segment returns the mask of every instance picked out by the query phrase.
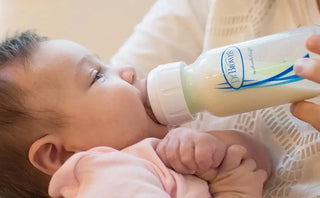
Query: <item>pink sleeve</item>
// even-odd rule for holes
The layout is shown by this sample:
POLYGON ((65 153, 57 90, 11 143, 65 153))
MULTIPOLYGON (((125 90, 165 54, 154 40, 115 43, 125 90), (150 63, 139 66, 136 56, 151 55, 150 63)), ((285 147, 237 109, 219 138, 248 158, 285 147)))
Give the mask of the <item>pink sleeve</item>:
POLYGON ((171 198, 165 191, 159 178, 151 165, 147 161, 125 153, 114 150, 110 148, 107 149, 103 148, 103 151, 109 150, 106 152, 86 152, 84 155, 76 157, 76 164, 73 163, 65 164, 64 169, 55 174, 50 185, 49 193, 54 197, 62 196, 66 198, 103 198, 107 197, 128 198, 171 198))

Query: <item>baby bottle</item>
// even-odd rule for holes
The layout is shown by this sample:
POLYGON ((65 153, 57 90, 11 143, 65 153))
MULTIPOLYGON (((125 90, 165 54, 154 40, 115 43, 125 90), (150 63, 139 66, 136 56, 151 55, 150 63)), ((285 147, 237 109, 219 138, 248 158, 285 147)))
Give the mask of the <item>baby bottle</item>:
POLYGON ((178 62, 161 65, 151 71, 148 76, 147 83, 147 89, 149 102, 153 112, 158 121, 163 124, 177 125, 192 120, 197 112, 208 111, 217 116, 226 116, 282 104, 294 102, 314 97, 320 94, 320 85, 311 81, 302 78, 296 75, 293 71, 293 65, 298 58, 319 58, 319 55, 309 52, 305 47, 305 41, 311 35, 316 34, 320 34, 320 26, 316 25, 311 25, 284 32, 210 50, 200 55, 196 61, 191 65, 187 65, 183 62, 178 62))

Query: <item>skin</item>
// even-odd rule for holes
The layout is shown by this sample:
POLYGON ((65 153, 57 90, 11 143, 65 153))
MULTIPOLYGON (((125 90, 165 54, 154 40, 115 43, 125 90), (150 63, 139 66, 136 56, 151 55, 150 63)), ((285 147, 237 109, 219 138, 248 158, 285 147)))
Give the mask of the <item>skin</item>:
POLYGON ((108 146, 119 150, 136 143, 148 137, 163 138, 168 132, 167 127, 159 124, 153 120, 149 109, 146 104, 146 80, 136 80, 135 70, 131 67, 110 67, 102 62, 97 56, 79 44, 65 40, 48 40, 40 43, 38 47, 32 52, 32 56, 28 66, 22 67, 6 67, 1 74, 18 84, 28 94, 25 100, 26 106, 36 112, 43 112, 43 110, 54 110, 62 114, 67 118, 65 126, 57 131, 49 127, 44 127, 38 131, 31 131, 29 135, 33 142, 29 150, 29 161, 42 172, 51 175, 74 153, 99 146, 108 146))
MULTIPOLYGON (((66 159, 74 153, 98 146, 109 146, 119 150, 148 137, 163 138, 167 133, 167 127, 159 124, 153 120, 146 103, 146 89, 145 81, 135 79, 135 72, 133 68, 127 67, 110 67, 101 62, 97 57, 85 48, 73 42, 64 40, 51 40, 40 43, 39 47, 34 51, 30 67, 23 69, 13 67, 3 74, 18 84, 24 89, 28 91, 29 95, 26 100, 27 106, 35 110, 54 109, 68 116, 68 124, 61 130, 57 131, 43 130, 35 132, 37 136, 29 151, 29 158, 32 164, 40 170, 51 175, 61 166, 66 159)), ((217 137, 212 144, 222 141, 226 149, 238 142, 247 149, 245 157, 238 153, 241 159, 234 167, 230 165, 231 169, 227 168, 225 172, 242 167, 247 168, 247 172, 253 172, 263 164, 267 164, 267 168, 263 168, 266 172, 256 177, 261 179, 260 186, 270 172, 270 165, 267 159, 261 159, 265 151, 257 152, 256 156, 251 153, 259 147, 250 140, 241 135, 235 136, 236 133, 230 132, 228 133, 213 133, 217 137), (248 159, 258 163, 248 167, 247 162, 243 165, 240 161, 248 159)), ((320 130, 320 109, 318 105, 307 102, 300 102, 292 105, 292 113, 297 117, 313 125, 316 129, 320 130)), ((319 83, 320 67, 319 60, 304 59, 297 62, 294 68, 296 73, 301 76, 319 83)), ((320 54, 320 35, 309 37, 306 46, 310 51, 320 54)), ((204 165, 208 167, 217 167, 228 162, 222 159, 225 153, 229 154, 231 150, 221 149, 218 160, 213 160, 211 165, 204 165)), ((171 156, 172 160, 168 160, 168 156, 164 156, 168 164, 179 167, 183 164, 184 159, 174 163, 175 158, 171 156)), ((181 166, 186 173, 198 165, 190 163, 191 167, 181 166)), ((231 159, 234 163, 234 158, 225 155, 225 159, 231 159)), ((242 179, 243 171, 237 171, 242 179)), ((224 175, 222 171, 217 174, 224 175)))
POLYGON ((225 155, 226 149, 226 144, 215 136, 208 133, 195 132, 188 128, 180 127, 172 130, 165 136, 157 146, 156 150, 159 156, 164 163, 169 167, 171 167, 178 172, 184 174, 195 174, 199 176, 208 181, 216 175, 216 170, 221 163, 225 155), (208 175, 208 179, 204 178, 208 175), (206 171, 211 171, 209 173, 206 171))
MULTIPOLYGON (((172 130, 161 140, 156 149, 157 152, 162 161, 168 166, 180 173, 187 174, 194 174, 209 182, 209 187, 212 197, 229 198, 258 198, 262 197, 263 184, 268 177, 267 169, 259 169, 255 160, 249 157, 248 153, 246 148, 240 145, 234 144, 226 148, 225 142, 218 139, 219 136, 208 133, 195 132, 187 128, 180 127, 172 130)), ((219 133, 223 134, 228 133, 235 135, 232 131, 212 131, 212 133, 219 133)), ((241 143, 241 138, 239 138, 237 143, 241 143)))
MULTIPOLYGON (((303 121, 309 123, 316 129, 320 132, 320 105, 311 102, 305 101, 301 101, 303 102, 298 102, 291 105, 291 110, 292 114, 303 121)), ((295 73, 300 76, 315 82, 320 83, 320 59, 311 59, 303 58, 305 59, 300 59, 295 63, 294 68, 295 73)), ((306 43, 306 47, 308 50, 317 54, 320 54, 320 35, 313 35, 307 39, 306 43)))
MULTIPOLYGON (((146 91, 146 81, 136 79, 134 69, 130 67, 111 67, 105 64, 94 54, 79 44, 64 40, 51 40, 40 43, 33 53, 29 67, 9 67, 5 73, 28 93, 25 101, 27 106, 35 111, 40 112, 47 109, 59 112, 67 116, 67 124, 61 129, 52 131, 48 126, 34 133, 34 141, 29 150, 29 159, 32 164, 41 171, 49 175, 54 174, 70 156, 77 152, 87 150, 99 146, 108 146, 119 150, 132 145, 148 137, 164 138, 168 132, 167 127, 162 125, 155 121, 147 106, 146 91)), ((200 175, 210 169, 218 167, 222 161, 228 146, 235 144, 240 144, 248 150, 247 156, 257 161, 258 167, 270 172, 270 164, 264 150, 251 139, 237 132, 210 132, 202 138, 194 138, 202 141, 193 141, 198 145, 202 145, 204 149, 190 158, 179 158, 172 156, 163 156, 163 161, 182 172, 196 172, 189 169, 196 169, 200 175), (194 157, 199 158, 197 163, 186 163, 191 167, 181 170, 181 164, 192 161, 194 157), (201 160, 201 155, 206 157, 210 152, 214 153, 212 161, 201 160), (214 147, 204 146, 210 144, 214 147)), ((191 139, 186 136, 178 135, 187 142, 191 139)), ((194 135, 198 137, 203 135, 194 135)))
MULTIPOLYGON (((135 79, 135 70, 130 67, 110 67, 102 62, 97 56, 80 45, 70 41, 62 40, 49 40, 41 43, 37 50, 34 53, 31 66, 27 71, 19 75, 19 83, 32 93, 33 96, 27 101, 34 109, 53 108, 67 115, 69 124, 61 131, 57 131, 55 135, 64 141, 64 146, 67 151, 74 152, 86 150, 99 145, 107 145, 117 149, 121 149, 137 142, 147 137, 153 137, 162 138, 167 132, 166 127, 158 124, 151 119, 146 112, 146 103, 145 82, 141 81, 135 79), (101 72, 97 77, 97 72, 101 72)), ((50 133, 43 132, 42 136, 50 133)))
POLYGON ((180 127, 170 131, 161 141, 157 146, 156 151, 163 162, 168 166, 180 173, 187 174, 194 174, 205 180, 210 181, 217 176, 221 165, 226 157, 227 150, 234 145, 244 148, 246 151, 239 154, 246 159, 251 159, 255 161, 257 169, 265 171, 265 172, 268 177, 271 173, 271 161, 265 148, 257 141, 244 133, 230 130, 218 131, 207 131, 206 133, 196 132, 188 128, 180 127))

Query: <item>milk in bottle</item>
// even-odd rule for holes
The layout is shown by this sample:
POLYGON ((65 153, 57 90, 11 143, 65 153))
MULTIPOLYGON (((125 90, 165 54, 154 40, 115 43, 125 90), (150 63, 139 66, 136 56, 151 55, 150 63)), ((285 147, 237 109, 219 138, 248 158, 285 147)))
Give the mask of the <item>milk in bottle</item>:
POLYGON ((319 55, 309 52, 305 47, 305 41, 311 35, 316 34, 320 34, 320 26, 316 25, 311 25, 288 31, 210 50, 204 53, 191 65, 187 65, 183 62, 171 63, 159 66, 151 71, 148 76, 147 87, 149 103, 155 116, 160 123, 175 125, 183 123, 192 120, 195 114, 202 111, 208 111, 217 116, 225 116, 245 112, 277 105, 294 102, 314 97, 320 94, 320 85, 295 75, 293 71, 293 66, 296 60, 300 58, 319 58, 319 55))

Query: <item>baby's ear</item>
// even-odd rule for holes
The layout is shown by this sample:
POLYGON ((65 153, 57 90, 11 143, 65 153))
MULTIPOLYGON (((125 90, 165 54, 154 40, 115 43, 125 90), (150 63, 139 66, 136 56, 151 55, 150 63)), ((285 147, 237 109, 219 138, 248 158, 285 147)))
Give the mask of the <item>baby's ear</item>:
POLYGON ((44 136, 34 142, 31 146, 29 150, 29 160, 32 164, 35 167, 39 170, 49 175, 53 175, 62 165, 73 153, 71 152, 66 151, 61 141, 58 137, 51 134, 44 136))

